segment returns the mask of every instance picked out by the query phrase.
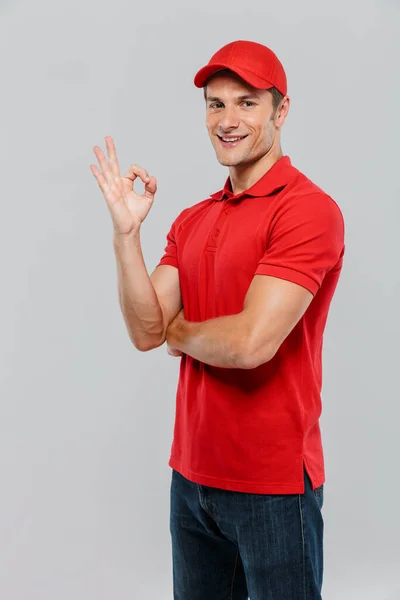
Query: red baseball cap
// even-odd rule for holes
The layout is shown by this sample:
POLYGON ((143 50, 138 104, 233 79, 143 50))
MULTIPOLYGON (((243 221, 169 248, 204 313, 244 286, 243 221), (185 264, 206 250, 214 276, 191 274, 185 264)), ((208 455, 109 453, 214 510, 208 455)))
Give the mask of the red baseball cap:
POLYGON ((194 83, 199 88, 203 87, 210 76, 220 70, 225 69, 230 69, 255 88, 264 89, 274 87, 284 95, 287 95, 287 83, 285 71, 281 63, 273 51, 267 47, 257 42, 241 40, 237 40, 226 45, 219 49, 211 58, 207 65, 200 69, 195 76, 194 83))

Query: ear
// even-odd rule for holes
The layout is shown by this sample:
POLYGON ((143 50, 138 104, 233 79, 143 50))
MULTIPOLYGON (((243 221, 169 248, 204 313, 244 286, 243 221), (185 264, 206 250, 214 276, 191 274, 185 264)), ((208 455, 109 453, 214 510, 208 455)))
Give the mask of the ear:
POLYGON ((284 123, 288 114, 290 106, 290 100, 289 96, 285 96, 282 100, 276 112, 275 121, 275 123, 277 127, 281 127, 284 123))

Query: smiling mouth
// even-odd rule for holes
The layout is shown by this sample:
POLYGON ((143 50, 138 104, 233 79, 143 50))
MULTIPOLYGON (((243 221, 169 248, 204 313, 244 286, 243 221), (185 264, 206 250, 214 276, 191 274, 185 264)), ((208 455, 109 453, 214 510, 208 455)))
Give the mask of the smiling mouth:
POLYGON ((218 135, 216 136, 222 141, 226 143, 234 143, 235 141, 239 141, 245 138, 249 134, 247 134, 244 136, 227 137, 218 135))
POLYGON ((244 136, 227 137, 221 136, 217 134, 217 136, 222 146, 226 148, 229 147, 233 147, 240 143, 242 140, 246 138, 248 134, 244 136))

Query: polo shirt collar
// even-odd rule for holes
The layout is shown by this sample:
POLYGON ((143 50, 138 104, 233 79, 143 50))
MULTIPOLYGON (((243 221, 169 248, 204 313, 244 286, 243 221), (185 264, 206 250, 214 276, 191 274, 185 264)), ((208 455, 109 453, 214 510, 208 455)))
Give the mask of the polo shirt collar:
POLYGON ((211 198, 219 201, 225 198, 230 199, 236 199, 245 196, 261 197, 270 195, 277 190, 286 186, 286 185, 297 170, 292 165, 289 156, 285 155, 275 162, 261 178, 251 187, 235 196, 232 189, 229 175, 223 189, 210 195, 211 198))

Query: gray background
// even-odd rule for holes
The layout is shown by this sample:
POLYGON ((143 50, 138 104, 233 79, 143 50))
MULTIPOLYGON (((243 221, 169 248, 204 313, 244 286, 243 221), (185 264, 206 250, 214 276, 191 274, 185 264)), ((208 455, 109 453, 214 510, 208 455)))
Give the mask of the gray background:
POLYGON ((272 2, 204 1, 197 5, 189 2, 36 2, 3 0, 0 4, 2 217, 0 223, 2 305, 1 316, 0 493, 0 598, 7 600, 172 599, 172 565, 169 526, 170 447, 172 438, 179 359, 168 356, 165 346, 142 354, 130 343, 118 304, 111 215, 88 165, 96 162, 92 146, 105 147, 104 136, 113 136, 123 173, 135 161, 157 177, 159 188, 153 207, 142 228, 143 250, 149 274, 163 254, 167 230, 179 212, 221 188, 228 173, 217 161, 206 131, 203 93, 193 85, 193 75, 219 47, 235 39, 253 39, 273 48, 286 68, 292 106, 282 134, 282 148, 297 166, 337 200, 346 221, 346 260, 325 330, 322 431, 326 463, 324 600, 394 600, 400 598, 399 499, 398 311, 399 129, 399 3, 394 0, 272 2))

